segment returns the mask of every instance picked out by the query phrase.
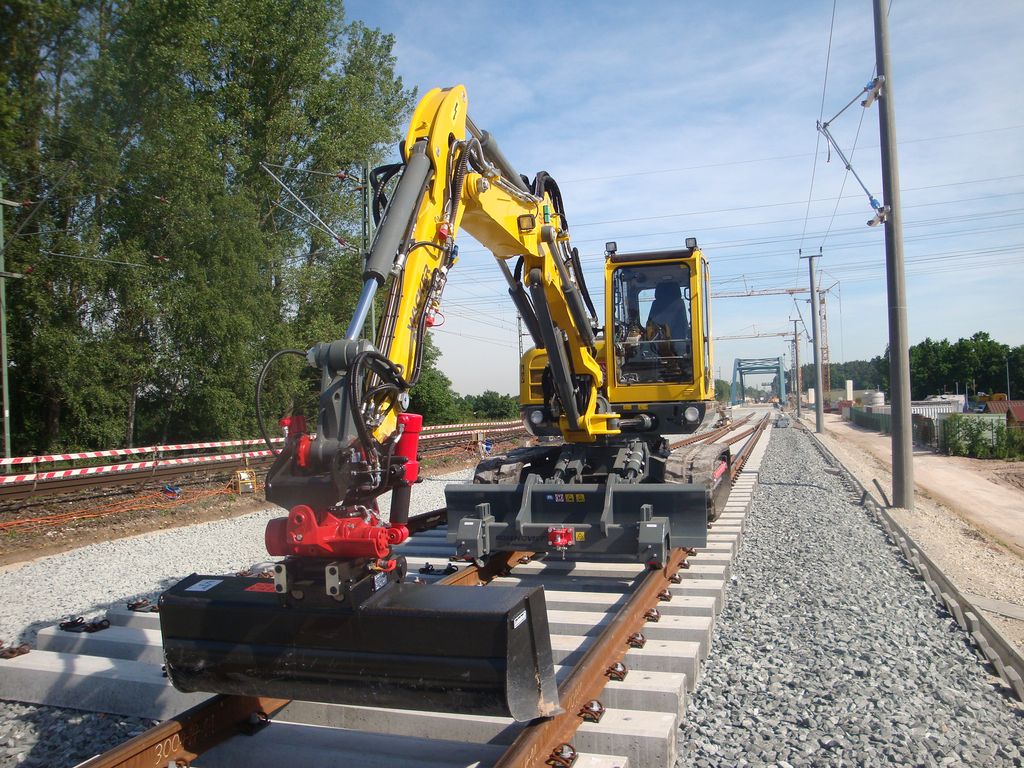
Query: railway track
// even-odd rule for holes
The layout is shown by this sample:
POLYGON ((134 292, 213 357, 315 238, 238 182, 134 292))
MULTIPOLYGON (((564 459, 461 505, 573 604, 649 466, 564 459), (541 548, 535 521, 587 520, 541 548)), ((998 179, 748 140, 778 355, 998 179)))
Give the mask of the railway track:
MULTIPOLYGON (((693 742, 680 739, 681 719, 691 693, 701 682, 703 664, 746 525, 745 519, 767 440, 756 441, 765 425, 740 423, 724 441, 732 441, 734 484, 727 508, 711 530, 708 547, 686 557, 675 584, 667 572, 646 572, 633 565, 533 559, 528 553, 515 553, 505 562, 489 561, 485 571, 467 566, 446 574, 448 546, 444 536, 442 509, 419 521, 419 532, 403 547, 413 573, 427 583, 444 582, 491 589, 506 585, 545 585, 561 701, 567 712, 561 717, 527 726, 503 718, 458 716, 411 710, 386 710, 235 697, 204 698, 174 692, 160 676, 159 615, 114 608, 107 615, 112 628, 89 635, 71 635, 48 629, 40 631, 39 651, 0 663, 0 698, 48 703, 165 720, 159 726, 83 764, 90 767, 188 765, 223 768, 296 762, 311 768, 320 765, 487 765, 668 766, 693 755, 693 742), (56 661, 65 677, 31 669, 32 659, 56 661), (644 648, 629 648, 623 641, 638 625, 647 638, 644 648), (660 611, 659 621, 640 618, 652 604, 660 611), (618 660, 630 670, 621 681, 613 668, 618 660), (672 600, 657 598, 666 589, 672 600)), ((959 622, 962 616, 979 653, 1006 682, 1006 691, 1020 695, 1019 656, 1008 655, 968 607, 960 606, 941 574, 929 568, 923 554, 895 528, 893 538, 912 563, 925 565, 921 578, 959 622)), ((749 716, 749 703, 730 715, 731 705, 710 710, 735 718, 740 731, 713 743, 732 749, 709 762, 723 766, 761 748, 734 741, 744 733, 760 739, 738 719, 749 716)), ((722 664, 716 660, 694 701, 698 703, 721 682, 722 664)), ((752 527, 745 559, 755 550, 765 530, 752 527)), ((834 756, 835 740, 822 738, 817 756, 834 756)), ((753 674, 749 686, 757 697, 758 678, 753 674)), ((750 597, 757 585, 741 581, 750 597)), ((864 488, 852 486, 864 506, 864 488)), ((708 726, 690 723, 685 733, 708 726)), ((868 503, 872 515, 884 517, 868 503)))
POLYGON ((563 715, 524 726, 505 718, 440 715, 436 713, 372 709, 270 699, 218 696, 187 708, 203 695, 174 692, 157 674, 162 657, 159 636, 159 614, 114 608, 106 616, 111 628, 93 633, 71 634, 48 628, 39 632, 39 651, 0 664, 10 685, 16 667, 27 677, 33 657, 46 662, 52 655, 65 670, 80 664, 84 673, 65 688, 65 698, 50 685, 50 704, 103 707, 109 711, 167 719, 155 728, 82 765, 87 766, 239 765, 276 764, 301 753, 304 765, 318 765, 318 755, 330 754, 324 765, 348 759, 352 765, 448 765, 480 763, 497 765, 668 766, 674 763, 676 733, 689 693, 699 681, 702 661, 708 655, 715 615, 722 605, 732 557, 739 547, 744 518, 756 480, 758 437, 768 423, 763 420, 734 440, 733 487, 729 502, 710 532, 708 547, 697 552, 675 551, 667 569, 647 572, 641 565, 534 559, 530 553, 515 553, 505 560, 493 558, 482 568, 464 564, 447 574, 449 546, 445 538, 442 511, 416 518, 418 531, 403 548, 412 572, 423 581, 492 588, 513 584, 545 585, 563 715), (131 708, 138 697, 125 685, 129 676, 140 687, 145 667, 153 686, 146 710, 131 708))

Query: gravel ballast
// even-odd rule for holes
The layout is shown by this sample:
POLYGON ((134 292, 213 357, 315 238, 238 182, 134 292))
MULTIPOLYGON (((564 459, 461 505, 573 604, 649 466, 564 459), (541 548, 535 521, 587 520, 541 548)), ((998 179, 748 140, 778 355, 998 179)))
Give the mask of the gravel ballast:
MULTIPOLYGON (((172 529, 89 545, 66 553, 4 568, 0 573, 0 639, 9 645, 34 642, 37 630, 76 616, 99 617, 112 605, 143 597, 155 601, 161 592, 192 572, 216 574, 232 573, 270 561, 264 545, 264 529, 268 520, 285 514, 280 508, 268 506, 266 510, 230 519, 172 529)), ((0 768, 15 766, 29 768, 71 765, 104 751, 151 726, 152 721, 0 701, 0 768)), ((414 487, 411 514, 423 514, 445 506, 443 488, 448 482, 471 480, 472 471, 464 470, 423 480, 414 487)), ((385 496, 380 507, 385 517, 389 507, 385 496)))
POLYGON ((705 674, 690 702, 680 737, 680 766, 972 765, 1023 765, 1024 712, 986 671, 964 633, 945 610, 938 608, 921 580, 851 495, 802 430, 774 430, 760 473, 742 549, 736 560, 726 606, 718 621, 705 674))

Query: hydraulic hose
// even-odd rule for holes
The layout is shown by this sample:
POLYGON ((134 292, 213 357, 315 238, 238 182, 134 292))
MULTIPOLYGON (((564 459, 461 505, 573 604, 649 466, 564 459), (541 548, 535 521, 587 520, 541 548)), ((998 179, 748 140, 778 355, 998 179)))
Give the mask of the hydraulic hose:
POLYGON ((306 359, 306 352, 298 349, 281 349, 274 353, 266 362, 261 371, 256 384, 255 401, 257 419, 259 428, 262 436, 268 448, 274 456, 279 455, 281 451, 275 449, 269 437, 262 414, 262 391, 266 376, 271 366, 278 358, 288 354, 292 354, 306 359))

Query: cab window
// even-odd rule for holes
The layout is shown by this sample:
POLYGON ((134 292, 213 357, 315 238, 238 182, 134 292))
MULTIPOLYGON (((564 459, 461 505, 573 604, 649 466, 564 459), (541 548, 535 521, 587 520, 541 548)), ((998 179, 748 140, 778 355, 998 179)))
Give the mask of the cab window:
POLYGON ((693 349, 690 304, 690 271, 686 265, 676 264, 619 267, 613 274, 613 316, 616 380, 618 384, 693 382, 693 349))

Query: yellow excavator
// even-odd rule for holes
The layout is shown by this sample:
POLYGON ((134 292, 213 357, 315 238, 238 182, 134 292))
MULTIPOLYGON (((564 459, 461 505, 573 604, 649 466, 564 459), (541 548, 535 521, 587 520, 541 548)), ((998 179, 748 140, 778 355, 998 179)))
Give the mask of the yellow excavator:
POLYGON ((409 394, 422 370, 424 342, 459 254, 456 239, 463 229, 492 252, 535 345, 521 361, 520 398, 524 423, 538 443, 481 462, 472 481, 446 487, 449 538, 456 556, 481 563, 498 554, 526 550, 535 556, 604 558, 661 567, 672 548, 702 546, 728 480, 729 448, 717 444, 672 449, 668 436, 695 432, 714 417, 708 264, 693 238, 677 250, 619 253, 615 243, 605 245, 603 323, 587 289, 579 254, 570 244, 568 222, 558 184, 542 171, 531 181, 513 168, 492 137, 469 120, 464 86, 427 92, 415 110, 401 148, 402 163, 374 170, 374 207, 381 220, 364 265, 363 287, 345 337, 301 352, 322 374, 314 436, 299 415, 290 416, 285 444, 267 475, 266 497, 289 512, 267 524, 267 551, 278 558, 272 579, 194 573, 163 594, 160 608, 167 674, 179 690, 259 695, 327 702, 502 714, 524 721, 559 713, 543 588, 480 589, 411 583, 399 545, 408 537, 410 497, 418 475, 417 444, 422 418, 408 412, 409 394), (375 294, 388 291, 377 339, 365 339, 365 326, 375 294), (391 492, 390 518, 379 514, 377 498, 391 492))

